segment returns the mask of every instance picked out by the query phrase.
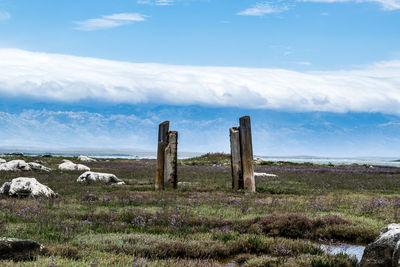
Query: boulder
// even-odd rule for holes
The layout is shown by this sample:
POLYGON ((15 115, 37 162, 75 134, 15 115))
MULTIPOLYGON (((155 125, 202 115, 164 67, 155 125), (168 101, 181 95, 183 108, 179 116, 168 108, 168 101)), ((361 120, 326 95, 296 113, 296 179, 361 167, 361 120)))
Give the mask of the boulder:
POLYGON ((6 163, 6 160, 5 160, 1 158, 0 159, 0 164, 5 163, 6 163))
POLYGON ((381 230, 381 233, 377 239, 372 243, 367 246, 364 252, 360 265, 362 267, 382 267, 399 266, 399 257, 400 251, 398 251, 400 246, 399 244, 400 236, 400 224, 390 224, 381 230))
POLYGON ((31 169, 28 163, 27 163, 23 160, 13 160, 8 162, 0 164, 0 171, 30 171, 31 169))
POLYGON ((255 158, 254 160, 254 164, 260 164, 264 161, 260 158, 255 158))
POLYGON ((13 179, 11 182, 5 182, 0 189, 0 194, 13 197, 44 197, 51 198, 58 197, 56 193, 48 187, 40 183, 34 178, 29 178, 22 177, 13 179))
POLYGON ((125 183, 114 175, 115 174, 101 173, 100 173, 88 171, 79 176, 79 179, 78 177, 77 182, 82 183, 91 183, 95 182, 110 183, 108 184, 112 183, 120 185, 124 185, 125 183))
POLYGON ((98 160, 85 156, 82 155, 78 157, 79 162, 80 161, 87 162, 95 162, 98 160))
POLYGON ((177 185, 182 185, 182 186, 196 184, 198 183, 184 182, 178 182, 177 185))
POLYGON ((53 169, 44 166, 38 163, 33 162, 29 162, 28 164, 31 169, 34 170, 38 170, 48 172, 49 172, 53 169))
POLYGON ((392 266, 400 266, 400 240, 399 240, 396 245, 393 253, 392 260, 392 266))
POLYGON ((262 173, 254 172, 254 176, 257 177, 278 177, 277 175, 273 174, 266 173, 262 173))
POLYGON ((40 252, 43 247, 38 243, 34 241, 30 240, 24 240, 12 238, 0 238, 0 260, 12 260, 16 261, 33 260, 38 256, 40 252))
POLYGON ((64 162, 57 167, 61 170, 68 171, 90 171, 90 168, 84 165, 80 164, 76 164, 68 160, 64 160, 64 162))

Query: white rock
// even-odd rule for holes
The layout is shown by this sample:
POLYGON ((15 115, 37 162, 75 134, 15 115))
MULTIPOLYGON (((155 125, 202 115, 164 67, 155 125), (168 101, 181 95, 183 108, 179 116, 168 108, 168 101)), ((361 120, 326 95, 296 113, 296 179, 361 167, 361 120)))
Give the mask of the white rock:
POLYGON ((95 162, 98 160, 85 156, 82 155, 78 157, 79 162, 80 161, 87 162, 95 162))
MULTIPOLYGON (((399 230, 400 232, 400 224, 394 223, 392 223, 386 226, 387 227, 382 228, 380 232, 381 232, 381 235, 382 235, 390 231, 399 230)), ((381 239, 382 236, 380 236, 381 239)))
POLYGON ((34 170, 38 170, 48 172, 49 172, 53 169, 44 166, 38 163, 33 162, 29 162, 28 164, 31 169, 34 170))
POLYGON ((84 165, 80 164, 76 164, 68 160, 64 160, 64 163, 60 164, 58 167, 58 169, 66 171, 90 171, 90 168, 84 165))
POLYGON ((25 161, 21 160, 13 160, 8 162, 0 164, 0 171, 27 171, 31 170, 30 166, 25 161))
POLYGON ((398 242, 400 241, 400 224, 389 224, 386 228, 381 229, 381 233, 377 239, 366 247, 363 257, 360 264, 363 267, 371 267, 398 266, 397 264, 391 265, 394 263, 399 262, 398 242))
POLYGON ((264 173, 260 173, 254 172, 254 176, 257 177, 278 177, 278 176, 274 174, 264 173))
POLYGON ((44 252, 45 248, 37 242, 30 240, 25 240, 10 238, 0 237, 0 247, 1 249, 0 260, 12 260, 16 262, 30 260, 34 260, 41 253, 39 252, 44 252))
POLYGON ((0 159, 0 164, 5 163, 6 163, 6 160, 5 160, 1 158, 0 159))
POLYGON ((113 183, 121 185, 124 185, 125 183, 114 175, 114 174, 103 173, 93 172, 88 171, 79 176, 79 179, 78 177, 77 182, 82 183, 89 183, 98 182, 109 183, 113 183))
POLYGON ((8 162, 0 164, 0 171, 28 171, 32 170, 51 171, 51 169, 44 166, 40 164, 33 162, 27 163, 23 160, 13 160, 8 162))
POLYGON ((0 190, 0 194, 4 194, 10 196, 17 196, 44 197, 52 198, 58 196, 50 188, 40 183, 34 178, 30 178, 20 177, 21 178, 16 178, 9 182, 4 183, 0 190))
POLYGON ((177 185, 180 186, 187 186, 194 185, 198 185, 198 183, 196 182, 188 182, 182 181, 184 182, 178 182, 177 185))
POLYGON ((263 162, 264 161, 260 158, 255 158, 254 160, 254 164, 259 164, 263 162))
POLYGON ((400 266, 400 239, 396 244, 392 257, 392 266, 400 266))
POLYGON ((179 182, 176 184, 181 185, 190 185, 193 183, 189 182, 179 182))

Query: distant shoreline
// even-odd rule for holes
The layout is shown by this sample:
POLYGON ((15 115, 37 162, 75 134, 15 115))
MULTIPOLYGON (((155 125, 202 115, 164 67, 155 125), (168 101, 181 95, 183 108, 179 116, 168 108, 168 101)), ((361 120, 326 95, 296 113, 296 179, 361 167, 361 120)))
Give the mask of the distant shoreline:
MULTIPOLYGON (((354 157, 345 158, 335 157, 324 157, 302 156, 262 156, 254 155, 254 159, 259 158, 265 161, 280 162, 278 161, 297 163, 312 163, 318 165, 324 165, 328 164, 337 165, 350 165, 354 164, 361 165, 400 167, 400 161, 398 158, 380 157, 375 158, 371 157, 360 158, 354 157)), ((0 157, 9 156, 15 156, 44 157, 76 157, 83 155, 99 159, 156 159, 156 152, 134 152, 100 151, 87 151, 83 150, 71 151, 60 151, 54 152, 32 151, 28 152, 23 150, 0 149, 0 157)), ((190 152, 182 152, 177 154, 179 159, 185 159, 199 156, 206 153, 190 152)))

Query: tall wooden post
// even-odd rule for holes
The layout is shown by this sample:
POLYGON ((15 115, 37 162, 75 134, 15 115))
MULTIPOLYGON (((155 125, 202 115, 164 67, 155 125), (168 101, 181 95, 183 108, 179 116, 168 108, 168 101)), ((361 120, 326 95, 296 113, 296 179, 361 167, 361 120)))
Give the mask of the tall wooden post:
POLYGON ((168 137, 169 125, 169 121, 165 121, 159 125, 158 140, 157 162, 156 176, 155 181, 155 188, 156 190, 160 190, 164 189, 164 163, 165 149, 168 143, 168 137))
POLYGON ((165 157, 164 172, 164 186, 166 187, 170 187, 177 188, 177 154, 178 136, 178 132, 176 131, 169 131, 168 136, 168 144, 165 150, 165 154, 164 159, 165 157))
POLYGON ((234 128, 230 128, 230 135, 231 157, 232 179, 232 188, 235 190, 243 189, 244 187, 243 183, 241 155, 239 128, 237 127, 232 127, 234 128))
POLYGON ((253 164, 253 152, 252 145, 251 124, 249 116, 245 116, 240 118, 240 125, 239 129, 240 135, 241 150, 242 168, 244 187, 248 192, 255 192, 255 182, 253 164))

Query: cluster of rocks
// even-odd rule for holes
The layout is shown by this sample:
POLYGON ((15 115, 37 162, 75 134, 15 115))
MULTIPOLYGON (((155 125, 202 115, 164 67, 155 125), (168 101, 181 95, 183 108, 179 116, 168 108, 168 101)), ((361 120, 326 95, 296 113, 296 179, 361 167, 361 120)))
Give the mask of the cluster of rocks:
POLYGON ((389 224, 388 226, 382 229, 380 234, 378 238, 372 243, 367 246, 364 252, 360 265, 362 267, 396 267, 400 266, 400 224, 389 224))
MULTIPOLYGON (((20 177, 11 180, 10 182, 5 182, 0 188, 0 195, 11 197, 31 197, 36 198, 40 197, 51 198, 59 197, 51 188, 38 182, 35 178, 20 177)), ((31 240, 23 240, 12 238, 0 238, 0 260, 12 260, 17 261, 34 260, 45 248, 38 243, 31 240)), ((88 184, 98 182, 109 184, 124 185, 125 183, 113 174, 93 172, 91 172, 89 167, 81 164, 76 164, 69 160, 64 160, 58 167, 59 170, 68 171, 87 171, 77 178, 77 183, 84 183, 88 184)), ((28 163, 22 160, 13 160, 8 162, 4 159, 0 159, 0 171, 25 171, 38 170, 48 172, 52 170, 36 162, 30 162, 28 163)), ((82 156, 81 155, 78 160, 86 162, 93 162, 97 160, 82 156)))
MULTIPOLYGON (((14 197, 40 197, 53 198, 58 196, 51 188, 38 182, 35 178, 19 177, 3 184, 0 189, 0 194, 5 196, 14 197)), ((98 182, 108 184, 124 185, 125 183, 113 174, 105 173, 91 172, 89 167, 81 164, 76 164, 69 160, 65 160, 57 167, 61 170, 66 171, 87 171, 79 176, 77 180, 78 183, 84 183, 89 184, 98 182)), ((52 170, 36 162, 31 162, 27 163, 22 160, 14 160, 7 162, 5 160, 1 160, 0 171, 23 171, 38 170, 48 172, 52 170)))
MULTIPOLYGON (((77 182, 80 183, 84 183, 89 184, 98 182, 108 184, 124 185, 125 183, 116 176, 114 174, 94 172, 90 171, 90 168, 82 164, 76 164, 69 160, 64 160, 62 164, 59 165, 58 169, 65 171, 86 171, 78 177, 77 182)), ((80 155, 78 158, 79 161, 88 162, 95 162, 98 160, 85 156, 80 155)))
POLYGON ((25 171, 38 170, 48 172, 52 171, 51 170, 51 169, 40 164, 35 162, 28 162, 28 163, 23 160, 14 160, 7 162, 5 160, 1 160, 3 161, 0 161, 0 171, 9 171, 13 172, 20 171, 25 171))

